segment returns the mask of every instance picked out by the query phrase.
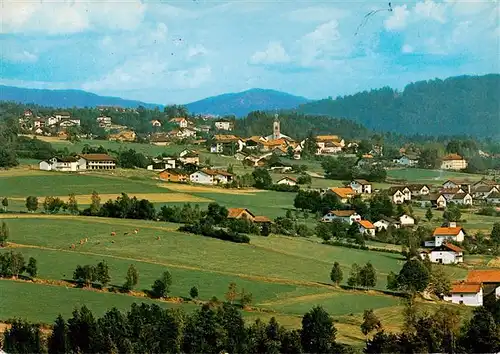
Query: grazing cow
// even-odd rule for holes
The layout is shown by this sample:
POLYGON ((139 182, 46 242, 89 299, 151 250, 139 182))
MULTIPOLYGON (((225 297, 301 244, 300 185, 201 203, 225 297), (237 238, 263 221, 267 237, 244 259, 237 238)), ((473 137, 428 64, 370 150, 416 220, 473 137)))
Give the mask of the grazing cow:
POLYGON ((111 236, 115 236, 116 234, 116 232, 111 232, 111 236))
POLYGON ((80 240, 80 245, 83 245, 84 244, 84 240, 82 240, 84 239, 80 240))
POLYGON ((136 235, 139 231, 139 229, 135 229, 134 232, 136 235))
POLYGON ((88 242, 88 238, 85 238, 84 242, 87 243, 88 242))
POLYGON ((72 249, 75 249, 75 244, 73 244, 69 247, 72 249))
POLYGON ((111 243, 115 243, 114 239, 113 241, 112 239, 111 243))
POLYGON ((125 231, 124 235, 128 235, 130 233, 126 232, 125 231))

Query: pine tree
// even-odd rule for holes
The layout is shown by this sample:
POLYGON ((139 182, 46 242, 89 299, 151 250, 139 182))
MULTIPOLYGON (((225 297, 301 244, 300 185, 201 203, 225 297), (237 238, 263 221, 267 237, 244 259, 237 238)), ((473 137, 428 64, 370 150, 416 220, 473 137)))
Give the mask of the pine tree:
POLYGON ((371 332, 376 329, 379 330, 382 328, 381 322, 379 318, 375 315, 373 309, 369 309, 371 310, 365 310, 363 316, 363 322, 360 326, 362 332, 365 336, 371 332))
POLYGON ((341 268, 338 262, 335 262, 333 266, 331 271, 330 276, 331 281, 337 285, 338 287, 339 283, 343 280, 343 273, 341 268))
POLYGON ((433 214, 431 209, 430 206, 427 210, 425 215, 426 219, 430 222, 432 220, 433 216, 433 214))
POLYGON ((109 283, 111 279, 109 273, 109 268, 106 261, 103 261, 98 263, 96 269, 95 267, 96 276, 96 280, 99 281, 102 285, 104 287, 109 283))
POLYGON ((196 286, 193 286, 190 290, 190 296, 192 299, 196 299, 198 296, 199 295, 198 290, 196 286))
POLYGON ((28 273, 31 278, 35 278, 37 275, 37 262, 35 258, 31 257, 30 257, 26 268, 26 272, 28 273))
POLYGON ((59 315, 56 320, 51 334, 48 339, 48 352, 52 354, 63 354, 67 353, 69 348, 68 341, 68 330, 67 325, 63 317, 59 315))
POLYGON ((157 279, 154 283, 152 287, 152 293, 154 297, 159 298, 163 298, 167 297, 172 283, 172 279, 171 274, 167 271, 165 271, 160 279, 157 279))
POLYGON ((91 200, 90 211, 91 215, 96 215, 98 214, 100 209, 100 205, 101 199, 99 195, 96 191, 93 191, 92 193, 91 200))

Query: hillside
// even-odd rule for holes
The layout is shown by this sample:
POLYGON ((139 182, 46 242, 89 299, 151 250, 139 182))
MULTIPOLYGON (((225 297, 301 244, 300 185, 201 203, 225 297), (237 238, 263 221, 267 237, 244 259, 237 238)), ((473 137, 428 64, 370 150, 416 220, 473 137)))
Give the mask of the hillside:
POLYGON ((294 108, 309 101, 308 99, 282 92, 268 89, 252 89, 237 93, 229 93, 206 98, 186 105, 190 112, 202 114, 233 115, 239 117, 244 116, 253 111, 262 110, 287 109, 294 108))
POLYGON ((500 75, 496 74, 481 76, 468 76, 454 77, 443 80, 439 79, 412 83, 406 86, 402 93, 388 87, 333 99, 326 99, 300 105, 297 112, 314 115, 326 115, 351 119, 373 130, 388 131, 406 134, 445 135, 469 135, 477 137, 500 138, 500 75))
POLYGON ((12 101, 25 104, 34 104, 51 107, 66 108, 76 107, 80 108, 85 107, 94 107, 99 105, 110 106, 119 106, 125 108, 135 108, 141 105, 147 108, 153 108, 160 105, 150 104, 133 100, 128 100, 116 97, 101 96, 81 90, 59 90, 37 89, 13 87, 0 85, 0 101, 12 101))

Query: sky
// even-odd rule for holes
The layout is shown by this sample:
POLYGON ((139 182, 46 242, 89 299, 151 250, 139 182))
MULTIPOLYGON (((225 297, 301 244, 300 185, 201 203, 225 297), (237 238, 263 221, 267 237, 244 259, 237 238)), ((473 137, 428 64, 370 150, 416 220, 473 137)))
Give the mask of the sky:
POLYGON ((401 89, 410 82, 460 75, 479 75, 499 72, 500 44, 499 1, 460 1, 456 0, 392 1, 392 12, 380 11, 369 17, 357 32, 367 13, 373 10, 389 9, 386 1, 246 0, 223 1, 205 0, 157 1, 122 0, 118 1, 0 0, 0 84, 33 88, 62 89, 81 89, 99 94, 139 100, 158 104, 187 103, 210 96, 256 88, 270 88, 313 99, 333 97, 386 86, 401 89))

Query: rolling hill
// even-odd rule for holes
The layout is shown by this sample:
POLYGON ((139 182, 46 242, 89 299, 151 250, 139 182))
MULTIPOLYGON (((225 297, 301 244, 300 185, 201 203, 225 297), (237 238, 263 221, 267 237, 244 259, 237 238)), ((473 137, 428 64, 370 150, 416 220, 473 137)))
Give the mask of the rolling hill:
POLYGON ((324 115, 353 120, 373 130, 394 132, 403 134, 444 135, 464 135, 500 139, 500 75, 495 74, 480 76, 467 76, 453 77, 443 80, 437 79, 412 83, 406 86, 402 92, 386 87, 380 89, 362 92, 334 99, 326 99, 304 104, 297 109, 298 112, 313 115, 324 115))
POLYGON ((63 108, 68 108, 75 107, 79 108, 86 107, 94 107, 99 105, 110 106, 119 106, 125 108, 135 108, 141 105, 147 108, 153 108, 160 105, 144 103, 140 101, 130 100, 114 97, 101 96, 81 90, 59 90, 37 89, 13 87, 0 85, 0 101, 12 101, 25 104, 35 104, 45 106, 63 108))
POLYGON ((260 111, 279 109, 291 109, 310 101, 305 98, 278 91, 267 89, 259 89, 258 88, 236 93, 229 93, 206 98, 186 105, 190 112, 202 114, 229 115, 234 115, 238 117, 244 116, 253 111, 262 110, 260 111))

